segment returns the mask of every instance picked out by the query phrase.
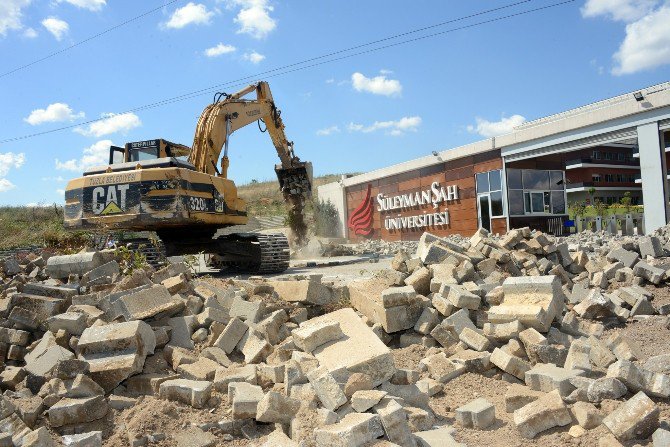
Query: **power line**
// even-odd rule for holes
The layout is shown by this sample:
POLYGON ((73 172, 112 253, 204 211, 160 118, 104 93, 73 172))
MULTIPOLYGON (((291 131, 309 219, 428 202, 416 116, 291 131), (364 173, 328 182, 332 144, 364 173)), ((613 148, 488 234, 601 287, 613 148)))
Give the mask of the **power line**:
MULTIPOLYGON (((577 0, 565 0, 560 2, 503 16, 421 36, 372 48, 326 60, 320 60, 333 55, 345 53, 354 49, 358 49, 368 46, 372 43, 358 45, 347 49, 308 59, 223 83, 213 85, 209 87, 133 108, 120 113, 124 114, 156 108, 182 101, 206 94, 210 94, 215 90, 226 87, 241 86, 252 80, 257 80, 261 75, 265 78, 280 76, 349 58, 419 41, 459 31, 505 20, 553 8, 574 2, 577 0), (308 65, 303 65, 310 62, 315 62, 308 65)), ((74 128, 107 119, 107 117, 103 117, 40 132, 0 140, 0 144, 4 144, 74 128)), ((391 40, 396 37, 388 37, 374 42, 382 42, 391 40)), ((398 36, 408 35, 415 32, 411 31, 406 33, 399 34, 398 36)), ((429 29, 440 25, 434 25, 422 29, 429 29)), ((526 0, 515 4, 525 3, 533 0, 526 0)), ((466 18, 459 18, 449 22, 463 20, 466 18)), ((483 12, 476 15, 483 15, 483 12)))
POLYGON ((161 6, 145 12, 139 15, 118 24, 89 37, 83 40, 77 42, 67 47, 47 55, 41 58, 15 68, 9 71, 0 74, 0 78, 2 78, 37 64, 58 55, 66 52, 72 49, 106 34, 140 19, 164 8, 165 7, 177 2, 181 0, 171 0, 161 6))

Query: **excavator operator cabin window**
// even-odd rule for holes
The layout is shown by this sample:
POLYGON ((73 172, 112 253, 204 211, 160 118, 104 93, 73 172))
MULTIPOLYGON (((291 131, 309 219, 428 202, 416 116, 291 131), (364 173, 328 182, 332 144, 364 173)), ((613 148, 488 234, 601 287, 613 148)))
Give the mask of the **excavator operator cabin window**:
POLYGON ((138 161, 142 161, 154 159, 158 158, 158 147, 146 147, 144 148, 133 148, 131 151, 131 161, 135 162, 138 161))

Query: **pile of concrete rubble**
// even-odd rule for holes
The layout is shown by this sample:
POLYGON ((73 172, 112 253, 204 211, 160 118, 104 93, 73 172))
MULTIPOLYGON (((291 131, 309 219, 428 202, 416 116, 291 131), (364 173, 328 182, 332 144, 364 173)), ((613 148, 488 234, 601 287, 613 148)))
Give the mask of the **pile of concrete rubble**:
POLYGON ((641 361, 640 346, 617 332, 604 336, 605 330, 638 319, 670 312, 670 306, 655 306, 649 284, 662 287, 670 277, 667 237, 623 238, 599 244, 592 239, 562 241, 522 228, 495 239, 482 230, 469 239, 442 239, 425 232, 415 252, 397 251, 390 268, 365 279, 337 282, 314 275, 267 280, 259 277, 221 281, 193 278, 185 264, 172 264, 156 272, 146 268, 123 276, 113 252, 92 252, 50 257, 33 253, 0 261, 0 433, 0 446, 53 446, 150 445, 211 446, 233 440, 261 446, 362 446, 458 446, 458 428, 492 429, 502 412, 512 413, 514 427, 523 438, 533 439, 558 426, 577 439, 600 425, 608 429, 599 444, 612 447, 626 441, 652 439, 654 447, 670 445, 670 432, 659 422, 659 400, 670 399, 670 352, 641 361), (149 398, 209 414, 225 408, 224 417, 214 422, 200 423, 182 419, 174 432, 143 431, 114 422, 149 398), (453 422, 435 416, 431 401, 449 391, 449 382, 468 372, 499 380, 507 387, 503 407, 481 397, 457 408, 453 422), (393 352, 412 345, 428 348, 424 356, 410 369, 395 366, 393 352), (604 399, 620 402, 612 411, 605 411, 604 399))

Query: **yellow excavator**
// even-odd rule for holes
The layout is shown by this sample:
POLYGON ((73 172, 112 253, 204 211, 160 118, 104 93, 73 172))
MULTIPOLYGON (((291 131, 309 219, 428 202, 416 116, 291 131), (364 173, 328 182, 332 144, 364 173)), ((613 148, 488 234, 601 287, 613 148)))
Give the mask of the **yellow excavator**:
POLYGON ((280 110, 276 107, 267 82, 257 82, 234 94, 216 93, 213 103, 204 109, 198 121, 192 147, 158 139, 127 143, 124 147, 110 146, 109 165, 89 169, 79 178, 70 181, 66 187, 64 219, 65 228, 72 229, 155 231, 165 248, 165 256, 206 253, 215 255, 216 265, 261 273, 282 272, 289 266, 289 244, 284 234, 230 233, 216 237, 219 229, 248 223, 246 204, 238 195, 235 183, 228 178, 229 159, 228 154, 230 136, 235 131, 254 122, 265 126, 280 159, 275 169, 281 191, 288 208, 288 220, 295 239, 300 244, 307 234, 303 213, 305 201, 311 197, 312 183, 312 163, 302 161, 294 154, 293 143, 286 138, 280 110), (256 99, 244 98, 255 91, 256 99))

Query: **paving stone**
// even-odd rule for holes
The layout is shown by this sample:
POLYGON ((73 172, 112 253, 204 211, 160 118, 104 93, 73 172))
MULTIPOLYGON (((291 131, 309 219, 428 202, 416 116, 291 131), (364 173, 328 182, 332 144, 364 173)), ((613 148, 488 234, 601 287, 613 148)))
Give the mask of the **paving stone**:
POLYGON ((480 297, 466 290, 462 286, 456 285, 445 285, 446 290, 442 292, 443 296, 455 307, 461 309, 467 309, 476 310, 480 307, 481 301, 480 297))
POLYGON ((506 341, 518 337, 520 333, 526 329, 517 319, 508 323, 495 324, 493 323, 485 323, 483 327, 483 332, 485 336, 501 341, 506 341))
POLYGON ((621 398, 627 393, 627 389, 624 383, 617 379, 612 377, 602 377, 604 378, 599 378, 590 383, 587 390, 587 397, 590 402, 601 402, 602 400, 609 399, 613 400, 621 398))
POLYGON ((324 407, 330 410, 335 410, 346 403, 347 403, 347 398, 339 384, 331 374, 326 367, 320 367, 306 374, 309 381, 324 407))
POLYGON ((50 407, 48 411, 49 421, 52 427, 59 427, 72 424, 80 424, 93 421, 100 419, 106 415, 108 410, 108 405, 104 396, 94 396, 94 397, 74 399, 75 398, 66 398, 62 399, 50 407))
POLYGON ((350 373, 360 372, 369 375, 375 387, 392 377, 396 369, 389 349, 356 314, 351 308, 345 308, 311 320, 316 322, 321 319, 326 320, 337 321, 345 337, 327 343, 318 347, 313 353, 321 365, 330 371, 346 370, 350 373))
POLYGON ((37 376, 46 377, 55 367, 60 360, 69 359, 74 358, 74 354, 68 350, 58 345, 54 336, 49 332, 47 332, 33 350, 24 356, 25 366, 25 372, 37 376))
POLYGON ((616 438, 621 441, 626 441, 632 439, 644 439, 652 435, 658 427, 659 410, 655 403, 643 392, 640 391, 630 399, 623 403, 615 410, 603 419, 603 423, 616 438))
POLYGON ((256 365, 247 365, 243 366, 232 366, 228 368, 220 368, 216 370, 214 384, 215 389, 220 392, 227 392, 229 384, 235 382, 244 382, 255 385, 257 382, 257 378, 256 365))
POLYGON ((488 339, 484 336, 477 332, 467 327, 463 328, 459 334, 459 339, 471 348, 477 351, 486 351, 490 348, 490 343, 488 339))
POLYGON ((406 411, 395 399, 385 399, 375 406, 374 411, 380 418, 386 437, 389 441, 398 445, 411 447, 416 446, 416 442, 410 428, 406 411))
POLYGON ((618 379, 625 384, 628 389, 635 392, 639 391, 643 391, 647 394, 656 397, 662 397, 666 398, 670 397, 670 376, 649 371, 627 360, 620 360, 609 366, 607 373, 607 377, 618 379))
POLYGON ((456 422, 465 427, 471 427, 477 429, 485 429, 494 423, 495 419, 495 406, 483 398, 479 398, 473 401, 456 409, 456 422))
POLYGON ((670 373, 670 354, 661 354, 654 356, 650 357, 642 364, 643 368, 650 371, 658 373, 666 374, 670 373))
POLYGON ((159 387, 159 394, 161 398, 181 402, 190 405, 195 408, 204 408, 210 398, 212 389, 212 383, 207 381, 198 381, 183 379, 175 379, 162 382, 159 387))
POLYGON ((182 378, 197 381, 210 381, 214 380, 216 370, 221 366, 214 361, 200 356, 197 361, 193 363, 179 365, 176 371, 182 378))
POLYGON ((290 302, 308 303, 318 305, 324 305, 329 303, 332 298, 330 291, 320 281, 302 280, 292 280, 288 281, 268 281, 268 285, 272 287, 282 300, 290 302))
POLYGON ((531 327, 541 332, 547 332, 554 318, 561 315, 564 305, 564 296, 559 278, 554 275, 547 276, 527 277, 508 277, 503 284, 504 300, 499 306, 492 306, 488 312, 488 318, 491 323, 508 323, 517 319, 527 327, 531 327))
POLYGON ((439 314, 437 310, 430 307, 425 307, 423 311, 416 323, 414 327, 414 331, 424 335, 430 334, 430 333, 440 321, 439 314))
POLYGON ((652 435, 652 439, 653 447, 670 447, 670 431, 662 428, 658 428, 652 435))
POLYGON ((297 329, 292 332, 293 337, 293 341, 298 348, 306 352, 310 353, 320 346, 331 341, 338 340, 344 336, 338 322, 321 319, 316 322, 308 321, 304 323, 297 329))
POLYGON ((237 345, 243 337, 249 328, 240 318, 232 317, 222 332, 214 343, 214 346, 222 349, 227 354, 231 354, 237 345))
POLYGON ((93 431, 89 432, 80 434, 65 435, 62 437, 63 443, 66 447, 102 447, 102 431, 93 431))
POLYGON ((572 419, 570 414, 558 391, 559 390, 555 390, 521 408, 514 411, 513 419, 515 424, 521 435, 525 438, 532 439, 540 433, 553 427, 569 425, 572 419))
POLYGON ((124 296, 115 301, 113 306, 122 317, 127 321, 147 319, 161 314, 168 315, 178 312, 183 307, 183 303, 177 300, 173 300, 171 295, 165 286, 160 285, 153 286, 124 296))
POLYGON ((577 402, 571 407, 571 412, 579 425, 583 428, 589 430, 595 428, 601 424, 603 416, 599 410, 592 403, 584 402, 577 402))
POLYGON ((592 370, 590 358, 591 345, 587 341, 577 340, 571 344, 563 367, 568 370, 581 370, 585 372, 588 372, 592 370))
POLYGON ((665 279, 665 270, 651 265, 644 261, 639 261, 632 270, 635 276, 641 277, 653 284, 658 285, 665 279))
POLYGON ((618 248, 611 251, 607 254, 607 260, 610 262, 619 261, 623 263, 625 267, 633 268, 639 260, 639 256, 637 253, 626 250, 622 248, 618 248))
POLYGON ((504 395, 505 403, 505 412, 511 413, 520 408, 521 408, 545 395, 545 393, 540 391, 535 391, 526 386, 518 384, 511 384, 504 395))
POLYGON ((52 256, 47 260, 46 273, 49 277, 58 279, 67 278, 70 274, 74 274, 80 276, 93 269, 105 263, 106 258, 101 252, 86 252, 70 255, 52 256))
POLYGON ((422 359, 421 363, 425 365, 431 378, 439 382, 444 384, 465 373, 467 369, 465 366, 455 361, 449 359, 443 351, 442 353, 435 354, 422 359))
POLYGON ((273 391, 268 391, 258 403, 255 419, 259 422, 289 424, 300 408, 301 402, 300 400, 290 398, 285 396, 280 393, 273 391))
POLYGON ((568 395, 574 390, 574 386, 570 383, 570 379, 582 375, 584 372, 580 370, 570 370, 559 367, 553 364, 538 364, 525 373, 525 381, 527 386, 532 389, 537 391, 550 392, 553 390, 557 390, 560 396, 564 397, 568 395))
POLYGON ((506 352, 499 348, 495 348, 492 353, 490 358, 490 362, 500 369, 511 375, 516 377, 521 380, 525 380, 525 373, 531 369, 531 365, 527 362, 506 352))
POLYGON ((80 358, 88 362, 91 376, 98 383, 107 391, 111 391, 120 383, 132 375, 142 372, 146 356, 154 353, 155 345, 155 335, 150 326, 142 321, 131 321, 133 322, 115 323, 87 328, 80 337, 77 347, 80 358))
POLYGON ((317 447, 340 447, 361 446, 367 442, 371 441, 384 435, 384 431, 379 416, 367 413, 349 413, 340 422, 314 430, 317 447))
POLYGON ((421 447, 466 447, 466 444, 458 442, 452 437, 456 429, 446 426, 438 428, 414 433, 421 447))
POLYGON ((233 318, 237 317, 247 322, 252 323, 260 321, 265 311, 265 306, 262 301, 254 302, 247 301, 239 297, 235 297, 232 302, 229 313, 230 317, 233 318))

